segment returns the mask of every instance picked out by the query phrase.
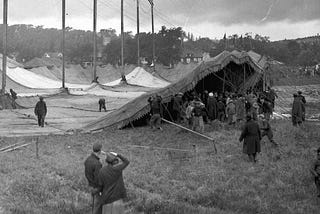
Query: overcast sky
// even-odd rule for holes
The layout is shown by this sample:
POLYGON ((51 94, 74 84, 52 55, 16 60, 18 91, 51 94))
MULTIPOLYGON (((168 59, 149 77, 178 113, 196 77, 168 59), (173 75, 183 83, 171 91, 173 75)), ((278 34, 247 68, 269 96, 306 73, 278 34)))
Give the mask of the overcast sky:
MULTIPOLYGON (((164 25, 168 27, 182 27, 184 31, 192 33, 197 36, 221 39, 225 32, 227 35, 238 34, 243 34, 247 32, 268 36, 273 40, 289 39, 315 35, 320 32, 320 0, 154 0, 154 9, 155 31, 159 31, 161 26, 164 25)), ((8 24, 22 24, 42 25, 45 27, 61 28, 61 0, 9 0, 9 11, 8 24)), ((93 4, 93 0, 66 0, 66 25, 76 29, 92 30, 93 26, 92 22, 93 4)), ((114 28, 120 34, 120 0, 98 0, 98 29, 105 28, 114 28)), ((136 0, 124 0, 124 30, 136 32, 136 0)), ((151 31, 150 6, 147 0, 140 0, 140 32, 151 31)), ((1 18, 3 7, 1 0, 1 18)))

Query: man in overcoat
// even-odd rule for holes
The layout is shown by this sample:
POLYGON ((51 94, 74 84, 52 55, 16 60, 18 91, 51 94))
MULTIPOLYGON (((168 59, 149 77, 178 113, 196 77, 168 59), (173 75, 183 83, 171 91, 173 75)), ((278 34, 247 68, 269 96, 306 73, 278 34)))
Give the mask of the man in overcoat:
POLYGON ((261 152, 260 139, 261 141, 261 134, 259 126, 255 121, 253 121, 250 115, 247 115, 246 120, 247 120, 246 124, 245 124, 239 139, 240 142, 244 141, 243 144, 243 152, 248 155, 250 161, 256 162, 256 155, 261 152))
POLYGON ((42 127, 44 127, 44 123, 45 117, 47 113, 47 107, 45 101, 44 101, 42 96, 40 96, 38 101, 35 107, 34 112, 38 119, 38 125, 42 127))
POLYGON ((295 94, 293 95, 294 99, 292 107, 292 120, 293 126, 301 125, 303 120, 303 104, 301 100, 301 98, 299 98, 297 94, 295 94))

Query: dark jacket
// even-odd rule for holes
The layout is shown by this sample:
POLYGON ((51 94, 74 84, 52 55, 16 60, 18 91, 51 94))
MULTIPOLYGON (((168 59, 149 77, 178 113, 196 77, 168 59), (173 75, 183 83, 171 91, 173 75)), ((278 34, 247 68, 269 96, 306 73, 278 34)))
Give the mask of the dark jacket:
POLYGON ((261 138, 261 134, 259 126, 255 121, 249 120, 245 125, 240 136, 239 140, 240 142, 243 140, 244 140, 243 147, 243 152, 247 154, 252 154, 261 152, 260 143, 261 138))
POLYGON ((292 119, 296 121, 297 122, 302 122, 303 114, 303 104, 301 100, 301 98, 297 97, 295 97, 293 102, 292 111, 292 119))
POLYGON ((90 186, 94 188, 99 188, 98 176, 99 172, 102 167, 102 165, 97 156, 93 153, 86 159, 85 163, 84 161, 85 169, 85 175, 88 181, 89 185, 90 186))
POLYGON ((110 164, 107 165, 101 168, 100 172, 98 176, 99 184, 102 187, 101 205, 108 204, 121 199, 126 198, 126 190, 124 184, 122 172, 129 164, 129 161, 124 157, 120 155, 117 156, 122 160, 122 163, 114 166, 110 164))
POLYGON ((43 101, 38 101, 34 110, 35 115, 40 116, 38 115, 45 116, 47 113, 47 107, 45 102, 43 101))
POLYGON ((213 120, 217 118, 217 99, 216 101, 215 97, 210 97, 210 95, 207 102, 207 106, 208 114, 209 118, 213 120))

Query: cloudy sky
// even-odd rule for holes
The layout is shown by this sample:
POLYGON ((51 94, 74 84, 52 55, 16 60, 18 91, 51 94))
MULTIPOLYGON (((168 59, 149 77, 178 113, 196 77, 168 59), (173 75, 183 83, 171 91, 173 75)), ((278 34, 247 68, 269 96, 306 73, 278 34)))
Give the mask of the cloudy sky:
MULTIPOLYGON (((249 32, 269 37, 273 40, 289 39, 315 35, 320 32, 320 0, 154 0, 154 9, 155 31, 159 31, 160 27, 164 25, 168 27, 182 27, 184 31, 192 33, 197 36, 221 39, 225 32, 227 35, 238 34, 243 34, 249 32)), ((9 12, 8 23, 9 25, 21 23, 25 24, 40 25, 47 27, 61 28, 61 0, 9 0, 9 12)), ((76 29, 92 30, 92 24, 93 0, 66 0, 66 25, 76 29)), ((120 32, 120 0, 98 0, 98 29, 105 28, 113 28, 120 32)), ((124 0, 124 25, 125 31, 131 31, 136 32, 136 0, 124 0)), ((147 0, 140 0, 140 31, 148 32, 151 31, 150 6, 147 0)), ((1 0, 1 13, 3 6, 1 0)))

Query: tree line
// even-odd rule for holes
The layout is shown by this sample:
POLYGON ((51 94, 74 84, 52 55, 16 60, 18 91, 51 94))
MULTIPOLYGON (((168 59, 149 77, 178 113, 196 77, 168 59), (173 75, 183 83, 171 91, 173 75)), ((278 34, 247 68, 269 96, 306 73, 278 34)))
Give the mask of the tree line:
MULTIPOLYGON (((155 33, 155 49, 156 61, 163 64, 168 65, 178 62, 186 51, 208 52, 210 56, 214 56, 220 53, 224 50, 232 50, 234 49, 247 51, 252 50, 260 54, 272 57, 274 59, 290 65, 299 65, 304 66, 313 65, 320 62, 320 38, 307 42, 300 40, 286 40, 271 42, 268 36, 254 35, 248 33, 241 35, 236 34, 222 37, 220 40, 214 40, 207 38, 194 38, 192 34, 184 32, 181 27, 173 28, 167 28, 163 25, 159 32, 155 33)), ((61 52, 62 48, 61 46, 62 30, 53 28, 43 28, 43 26, 37 26, 20 24, 8 26, 8 39, 7 46, 9 55, 16 58, 17 62, 25 62, 37 57, 42 57, 45 53, 52 52, 61 52)), ((92 60, 93 44, 93 35, 91 31, 78 30, 66 27, 65 56, 68 62, 79 63, 92 60)), ((118 35, 114 29, 103 29, 98 34, 97 45, 103 63, 119 64, 121 57, 121 35, 118 35)), ((124 32, 124 62, 127 64, 137 64, 137 36, 130 32, 124 32)), ((140 42, 140 56, 145 58, 150 64, 152 60, 152 43, 153 41, 151 33, 143 32, 139 34, 140 42)), ((1 24, 0 29, 0 51, 3 52, 3 27, 1 24)))

